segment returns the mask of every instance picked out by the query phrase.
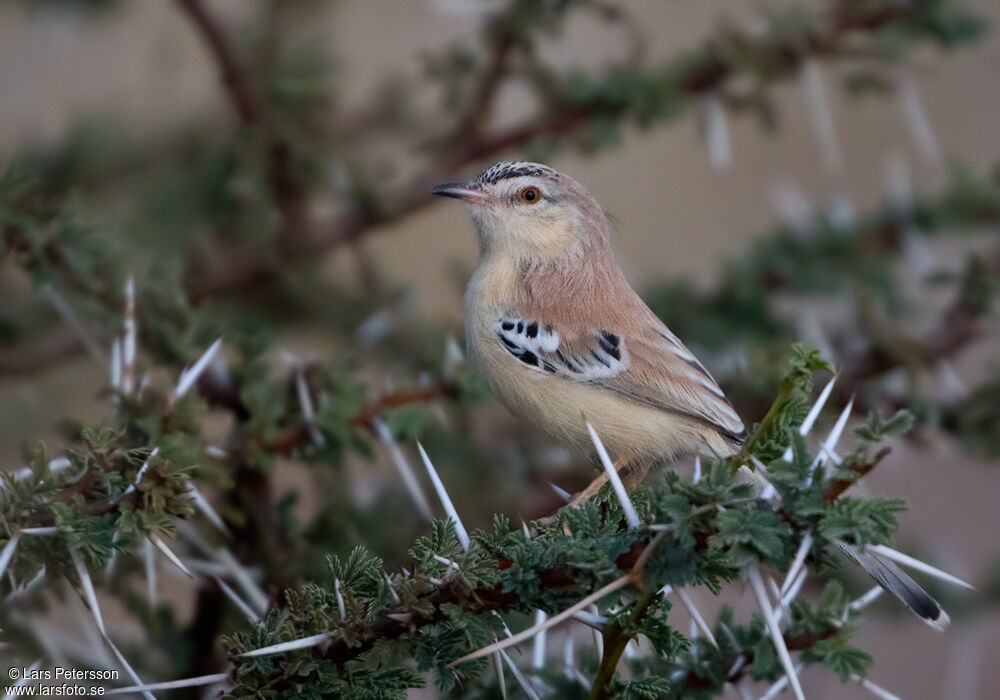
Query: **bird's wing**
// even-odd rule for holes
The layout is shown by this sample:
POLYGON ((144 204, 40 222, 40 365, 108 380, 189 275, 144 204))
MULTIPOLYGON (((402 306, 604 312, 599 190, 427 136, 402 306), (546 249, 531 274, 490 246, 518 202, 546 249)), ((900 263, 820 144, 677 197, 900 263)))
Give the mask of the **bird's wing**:
POLYGON ((712 377, 679 340, 642 304, 641 323, 635 323, 637 314, 624 314, 619 322, 612 319, 601 322, 546 319, 537 314, 512 312, 495 322, 497 340, 508 353, 533 369, 571 381, 583 382, 638 403, 683 416, 708 425, 733 442, 739 442, 746 433, 742 422, 712 377))

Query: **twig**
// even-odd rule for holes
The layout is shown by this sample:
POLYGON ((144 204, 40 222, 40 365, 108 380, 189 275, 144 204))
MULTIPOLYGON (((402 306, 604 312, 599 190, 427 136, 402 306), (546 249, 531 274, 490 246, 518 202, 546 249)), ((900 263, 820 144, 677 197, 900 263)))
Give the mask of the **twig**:
POLYGON ((242 121, 248 125, 259 125, 267 121, 266 111, 263 103, 247 74, 243 71, 236 58, 220 25, 199 0, 177 0, 178 4, 187 14, 202 36, 219 69, 226 93, 242 121))

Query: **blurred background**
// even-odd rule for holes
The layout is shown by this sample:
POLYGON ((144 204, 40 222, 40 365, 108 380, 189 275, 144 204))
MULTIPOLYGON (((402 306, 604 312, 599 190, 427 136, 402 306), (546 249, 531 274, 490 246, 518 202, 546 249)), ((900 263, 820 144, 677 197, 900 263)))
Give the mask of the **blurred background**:
MULTIPOLYGON (((283 585, 311 578, 326 555, 363 543, 390 561, 403 561, 413 533, 425 528, 369 421, 382 413, 405 448, 420 434, 470 526, 488 526, 494 512, 534 519, 559 507, 550 482, 572 492, 588 482, 592 467, 506 415, 463 364, 462 292, 478 256, 472 227, 461 207, 429 198, 433 185, 470 176, 499 159, 542 159, 585 184, 614 219, 618 257, 633 285, 718 378, 748 423, 764 415, 790 344, 799 339, 818 348, 842 370, 824 426, 853 398, 857 417, 874 408, 914 410, 918 426, 864 482, 864 489, 909 501, 898 543, 981 588, 974 596, 929 586, 952 613, 953 626, 939 635, 890 603, 880 603, 859 632, 858 644, 876 657, 871 679, 904 698, 988 698, 1000 682, 1000 619, 995 600, 1000 567, 1000 433, 996 311, 1000 200, 1000 6, 991 0, 952 2, 661 0, 534 2, 471 0, 211 1, 9 0, 0 7, 0 206, 0 468, 16 472, 40 439, 52 454, 79 439, 80 427, 114 420, 113 341, 120 336, 125 278, 134 274, 140 336, 133 386, 166 387, 220 335, 224 356, 241 378, 252 418, 226 416, 224 400, 202 385, 201 437, 222 444, 248 432, 294 443, 248 459, 269 483, 260 503, 282 527, 284 558, 260 564, 284 569, 283 585), (321 417, 303 416, 297 376, 305 376, 321 417), (376 410, 350 432, 343 421, 374 405, 376 410), (249 379, 276 379, 255 395, 249 379)), ((166 576, 160 595, 173 618, 150 639, 129 602, 109 614, 134 648, 157 647, 203 612, 192 586, 166 576)), ((810 698, 870 697, 865 689, 810 667, 802 676, 810 698)), ((180 662, 169 651, 157 658, 165 678, 218 670, 180 662)), ((220 493, 241 477, 206 457, 196 458, 220 493)), ((73 637, 77 630, 59 606, 39 619, 73 637)), ((215 498, 228 520, 240 504, 215 498)))

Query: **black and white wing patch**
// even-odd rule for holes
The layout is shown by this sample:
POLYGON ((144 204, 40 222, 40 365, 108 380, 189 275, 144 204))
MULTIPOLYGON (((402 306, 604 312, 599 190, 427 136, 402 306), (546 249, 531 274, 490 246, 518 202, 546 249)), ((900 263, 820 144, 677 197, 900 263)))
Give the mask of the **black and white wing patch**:
POLYGON ((508 352, 526 365, 538 370, 582 381, 606 379, 618 375, 629 367, 630 361, 623 338, 606 330, 595 332, 593 336, 570 346, 561 339, 559 333, 549 325, 541 325, 535 321, 529 321, 519 318, 504 318, 497 321, 495 328, 499 341, 508 352))

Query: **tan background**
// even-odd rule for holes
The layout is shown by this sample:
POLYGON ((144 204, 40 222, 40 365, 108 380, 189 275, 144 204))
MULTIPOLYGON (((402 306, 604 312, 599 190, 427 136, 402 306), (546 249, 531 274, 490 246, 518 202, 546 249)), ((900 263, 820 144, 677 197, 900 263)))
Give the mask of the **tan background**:
MULTIPOLYGON (((686 274, 709 283, 721 260, 739 254, 745 236, 774 222, 771 189, 780 178, 794 181, 816 205, 845 193, 860 211, 884 195, 887 158, 902 156, 918 189, 930 190, 945 179, 950 159, 982 172, 1000 159, 1000 37, 1000 33, 941 61, 927 52, 912 57, 912 70, 946 160, 938 163, 921 157, 907 133, 895 98, 845 104, 831 74, 824 72, 847 167, 833 176, 821 167, 797 83, 780 89, 782 129, 777 135, 762 134, 754 122, 730 119, 734 166, 721 174, 710 167, 694 115, 647 132, 630 134, 622 147, 594 158, 562 157, 555 164, 584 182, 621 224, 616 248, 635 284, 686 274)), ((202 120, 219 123, 230 117, 205 50, 171 3, 145 0, 98 19, 51 11, 25 11, 25 3, 0 4, 0 159, 21 148, 58 142, 80 118, 102 118, 109 110, 136 137, 158 137, 202 120)), ((906 547, 971 580, 980 580, 1000 552, 1000 529, 996 513, 1000 491, 1000 469, 971 461, 944 444, 901 449, 867 481, 871 489, 908 498, 911 506, 898 541, 906 547)), ((994 612, 976 621, 958 620, 948 632, 938 635, 909 616, 882 617, 865 625, 858 641, 877 656, 871 678, 904 698, 1000 698, 1000 615, 994 612)), ((386 74, 414 75, 415 55, 472 31, 474 17, 455 10, 466 2, 346 0, 317 31, 335 45, 353 82, 337 88, 348 102, 359 104, 386 74)), ((369 249, 387 264, 393 278, 411 284, 423 309, 453 321, 460 334, 460 298, 445 270, 453 262, 474 266, 475 249, 468 223, 459 207, 437 206, 371 239, 369 249)), ((14 466, 21 442, 51 435, 51 419, 67 412, 84 417, 106 408, 95 396, 99 382, 80 360, 37 377, 0 380, 0 464, 14 466)), ((723 19, 737 20, 770 3, 727 0, 637 0, 628 3, 642 18, 656 56, 692 47, 723 19)), ((599 26, 580 21, 551 52, 568 61, 613 56, 621 38, 604 36, 599 26)), ((854 686, 842 686, 822 671, 807 671, 804 682, 810 698, 871 697, 854 686)), ((230 0, 213 3, 238 31, 250 3, 230 0)), ((516 89, 503 94, 502 119, 515 119, 526 107, 516 89)), ((1000 4, 993 0, 968 1, 1000 25, 1000 4)), ((972 352, 981 358, 994 349, 981 347, 972 352)), ((349 263, 333 259, 332 273, 349 263)))

